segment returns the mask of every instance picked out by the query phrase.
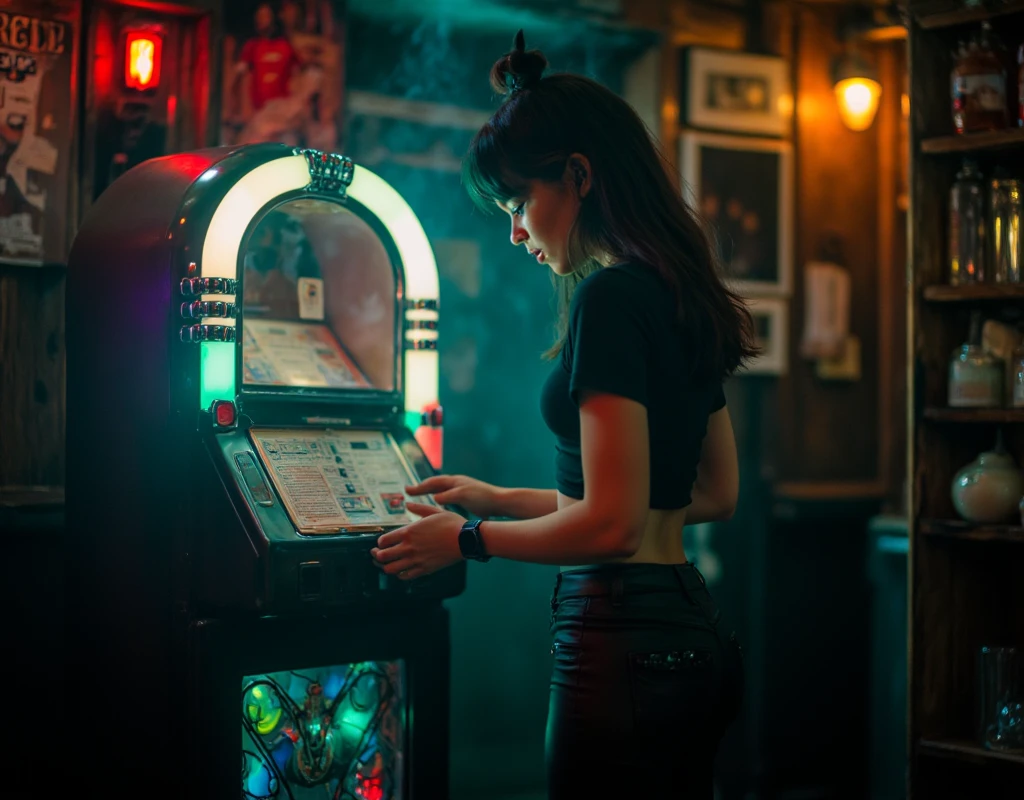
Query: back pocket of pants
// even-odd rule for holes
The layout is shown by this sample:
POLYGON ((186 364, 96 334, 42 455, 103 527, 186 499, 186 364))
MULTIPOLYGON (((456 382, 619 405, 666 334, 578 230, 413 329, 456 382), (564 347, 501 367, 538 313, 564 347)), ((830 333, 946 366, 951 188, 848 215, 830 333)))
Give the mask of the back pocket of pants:
POLYGON ((687 731, 698 736, 707 731, 714 718, 714 703, 721 670, 714 652, 708 649, 629 653, 629 667, 635 734, 642 736, 653 736, 677 741, 684 738, 687 731))

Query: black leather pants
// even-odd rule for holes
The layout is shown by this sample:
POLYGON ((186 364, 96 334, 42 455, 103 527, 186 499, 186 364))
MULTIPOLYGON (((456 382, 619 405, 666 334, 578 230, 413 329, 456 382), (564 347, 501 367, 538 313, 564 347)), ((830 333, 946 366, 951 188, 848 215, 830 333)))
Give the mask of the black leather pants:
POLYGON ((737 714, 743 691, 742 655, 734 634, 724 636, 719 629, 719 613, 698 570, 692 565, 611 564, 560 573, 552 599, 552 671, 546 743, 549 800, 576 798, 713 798, 713 766, 720 739, 737 714))

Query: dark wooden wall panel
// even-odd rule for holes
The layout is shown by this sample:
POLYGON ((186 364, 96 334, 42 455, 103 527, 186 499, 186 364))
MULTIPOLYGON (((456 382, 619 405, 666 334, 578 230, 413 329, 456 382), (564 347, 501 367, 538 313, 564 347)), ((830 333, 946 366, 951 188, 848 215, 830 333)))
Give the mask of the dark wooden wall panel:
POLYGON ((64 444, 65 406, 64 273, 59 268, 0 267, 0 487, 21 486, 63 486, 65 458, 64 444))
POLYGON ((832 86, 832 61, 843 49, 838 30, 838 7, 797 5, 793 8, 794 80, 797 100, 795 130, 795 210, 794 291, 790 310, 791 354, 789 374, 780 380, 780 480, 789 483, 857 482, 865 492, 880 494, 887 479, 898 484, 903 479, 882 467, 895 459, 887 440, 899 433, 895 420, 903 410, 891 405, 904 378, 902 365, 880 353, 893 347, 892 330, 903 324, 898 318, 883 325, 879 316, 900 305, 890 296, 899 283, 902 265, 895 264, 903 246, 902 220, 891 193, 898 184, 899 159, 891 152, 898 127, 898 100, 901 89, 900 65, 894 57, 871 53, 882 68, 883 94, 890 106, 881 110, 872 128, 863 132, 848 131, 839 117, 832 86), (831 236, 841 247, 841 263, 851 275, 851 332, 861 343, 861 378, 856 381, 823 381, 816 376, 816 364, 799 356, 805 306, 803 279, 806 263, 820 258, 831 236))
POLYGON ((877 470, 877 356, 875 288, 877 284, 877 227, 876 208, 878 153, 872 132, 852 133, 841 122, 832 90, 831 61, 842 50, 836 36, 836 14, 829 9, 799 7, 796 19, 796 93, 797 101, 796 136, 795 282, 791 316, 791 369, 782 389, 791 402, 782 404, 781 413, 791 415, 783 465, 786 480, 861 480, 875 478, 877 470), (842 246, 843 264, 851 274, 851 331, 862 340, 862 379, 857 382, 822 382, 815 376, 815 362, 800 359, 798 351, 804 312, 803 267, 821 256, 822 245, 834 234, 842 246))

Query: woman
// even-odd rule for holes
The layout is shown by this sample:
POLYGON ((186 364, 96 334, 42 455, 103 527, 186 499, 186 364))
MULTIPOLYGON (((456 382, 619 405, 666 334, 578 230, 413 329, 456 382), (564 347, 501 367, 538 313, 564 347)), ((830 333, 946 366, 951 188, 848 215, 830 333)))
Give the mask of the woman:
POLYGON ((556 490, 503 489, 463 476, 436 476, 408 490, 411 495, 432 494, 439 504, 457 504, 483 519, 470 522, 453 513, 410 502, 409 509, 424 519, 380 537, 374 556, 387 573, 414 580, 466 557, 483 561, 493 557, 562 566, 552 600, 553 667, 547 737, 548 784, 551 799, 591 797, 712 797, 713 762, 718 743, 739 705, 743 672, 736 638, 724 634, 702 576, 687 560, 681 537, 683 525, 730 518, 738 496, 738 458, 721 382, 755 352, 752 322, 740 299, 722 286, 708 239, 681 197, 640 119, 624 100, 587 78, 566 74, 541 77, 547 61, 539 51, 526 51, 521 31, 511 52, 494 64, 490 80, 508 98, 475 137, 464 163, 464 181, 478 206, 503 209, 511 218, 511 240, 553 271, 561 300, 558 339, 548 354, 554 363, 541 395, 541 412, 556 438, 556 490))

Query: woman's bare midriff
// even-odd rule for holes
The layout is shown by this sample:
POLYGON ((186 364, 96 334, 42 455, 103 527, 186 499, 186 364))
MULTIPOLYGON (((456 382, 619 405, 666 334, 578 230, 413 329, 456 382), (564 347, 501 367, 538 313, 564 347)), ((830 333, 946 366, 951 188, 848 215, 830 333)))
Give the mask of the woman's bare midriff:
MULTIPOLYGON (((687 561, 682 541, 682 531, 688 511, 684 508, 671 510, 657 509, 649 509, 641 544, 636 552, 628 558, 610 559, 606 563, 641 563, 680 564, 687 561)), ((558 509, 561 509, 580 501, 557 492, 558 509)), ((577 569, 587 565, 561 566, 561 571, 577 569)))

